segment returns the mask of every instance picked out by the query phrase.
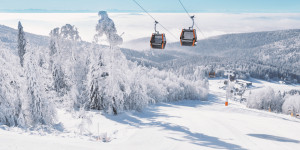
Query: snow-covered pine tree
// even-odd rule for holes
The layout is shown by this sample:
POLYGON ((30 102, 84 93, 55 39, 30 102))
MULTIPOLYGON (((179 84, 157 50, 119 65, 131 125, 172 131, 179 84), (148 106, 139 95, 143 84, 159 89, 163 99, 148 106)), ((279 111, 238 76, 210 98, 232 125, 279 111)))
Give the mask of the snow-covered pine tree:
POLYGON ((90 60, 91 60, 89 72, 88 77, 89 81, 89 95, 90 101, 89 108, 93 109, 102 110, 103 110, 105 106, 104 107, 103 101, 102 94, 100 91, 101 85, 102 87, 101 80, 101 79, 106 77, 109 75, 108 72, 104 71, 104 69, 102 69, 104 65, 103 61, 102 56, 103 55, 99 54, 97 59, 92 57, 96 57, 94 55, 90 55, 90 60))
POLYGON ((1 49, 0 52, 0 106, 0 123, 2 123, 9 126, 24 126, 26 125, 24 113, 23 99, 21 91, 21 85, 19 78, 19 74, 18 69, 21 67, 10 67, 16 65, 10 62, 10 60, 18 59, 17 56, 11 54, 5 49, 1 49))
MULTIPOLYGON (((124 110, 124 102, 126 97, 130 91, 129 82, 127 78, 128 76, 128 69, 129 71, 128 65, 124 56, 121 52, 117 50, 113 53, 111 49, 107 48, 102 48, 100 52, 95 54, 97 54, 90 64, 90 68, 88 77, 89 81, 89 89, 90 107, 91 109, 104 110, 108 113, 113 114, 117 114, 124 110), (114 61, 111 60, 114 59, 114 61)), ((95 45, 94 51, 99 51, 100 46, 95 45)))
POLYGON ((122 37, 117 34, 117 30, 114 23, 112 19, 110 19, 106 11, 99 11, 98 14, 99 17, 102 17, 98 20, 98 24, 96 26, 96 30, 97 32, 95 36, 94 37, 95 41, 98 42, 99 38, 103 36, 105 34, 110 45, 113 46, 121 45, 123 42, 123 41, 122 37))
POLYGON ((65 24, 67 25, 61 27, 60 34, 60 42, 62 42, 60 45, 60 51, 63 56, 61 62, 64 64, 62 64, 65 75, 65 79, 67 84, 69 88, 68 95, 71 101, 70 102, 71 106, 75 108, 76 109, 84 106, 87 98, 86 83, 87 69, 88 67, 86 63, 87 61, 87 57, 88 53, 86 49, 86 45, 81 41, 81 38, 77 29, 75 26, 69 24, 65 24))
POLYGON ((30 115, 30 119, 29 120, 31 125, 35 126, 38 125, 51 125, 55 122, 56 116, 56 112, 53 104, 51 100, 47 99, 47 97, 44 90, 45 88, 41 78, 40 79, 41 69, 38 65, 38 63, 36 51, 31 50, 26 56, 26 75, 27 83, 28 105, 28 114, 30 115))
POLYGON ((145 74, 143 74, 143 67, 136 67, 134 74, 133 80, 130 85, 130 93, 126 98, 124 105, 125 109, 128 110, 133 110, 142 111, 142 109, 148 105, 151 101, 151 99, 147 94, 147 89, 146 84, 143 83, 144 80, 147 80, 145 76, 145 74))
POLYGON ((50 34, 51 39, 49 48, 50 50, 50 60, 51 68, 54 80, 54 87, 57 93, 62 97, 64 103, 70 107, 75 107, 77 108, 83 106, 86 101, 87 94, 86 89, 86 79, 88 67, 87 62, 87 57, 88 53, 86 50, 86 45, 82 42, 78 31, 76 27, 68 24, 60 28, 56 28, 51 31, 50 34))
POLYGON ((59 42, 60 37, 59 36, 59 28, 54 28, 56 29, 51 30, 50 35, 50 47, 49 45, 50 53, 49 51, 50 59, 50 69, 52 72, 54 82, 54 88, 56 92, 60 95, 64 95, 65 92, 67 88, 67 86, 66 84, 64 71, 62 69, 61 59, 62 59, 60 55, 59 42))
POLYGON ((128 80, 126 79, 128 75, 124 76, 128 71, 128 66, 127 61, 125 57, 117 46, 118 45, 122 44, 123 40, 118 34, 117 36, 117 31, 115 27, 114 22, 110 19, 105 11, 100 11, 98 15, 102 18, 98 22, 96 29, 97 33, 95 36, 95 43, 91 51, 94 54, 93 59, 90 65, 89 78, 89 86, 90 108, 94 109, 103 110, 109 113, 117 114, 124 110, 124 101, 130 90, 128 80), (102 47, 97 44, 99 38, 104 35, 105 34, 111 47, 102 47))
POLYGON ((49 50, 50 64, 50 69, 52 72, 54 60, 53 56, 57 53, 58 49, 57 51, 57 43, 59 36, 58 38, 59 34, 59 28, 55 28, 52 30, 51 31, 49 35, 50 35, 50 44, 49 48, 50 52, 49 50))
POLYGON ((18 54, 20 59, 20 63, 23 68, 24 60, 24 56, 26 52, 26 43, 25 34, 23 30, 23 27, 20 21, 18 23, 18 54))

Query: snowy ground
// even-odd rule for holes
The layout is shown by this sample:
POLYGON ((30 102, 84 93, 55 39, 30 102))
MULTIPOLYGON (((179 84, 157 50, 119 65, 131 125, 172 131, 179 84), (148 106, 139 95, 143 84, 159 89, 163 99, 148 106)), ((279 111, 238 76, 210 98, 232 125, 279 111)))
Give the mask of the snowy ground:
POLYGON ((276 91, 281 91, 281 92, 293 90, 293 89, 300 90, 300 85, 298 84, 284 84, 280 82, 275 81, 273 82, 264 81, 264 80, 251 79, 252 84, 253 82, 253 86, 252 90, 255 89, 257 89, 265 87, 270 87, 274 89, 276 91))
MULTIPOLYGON (((17 128, 6 128, 4 125, 0 126, 0 150, 14 149, 31 150, 51 150, 70 149, 74 150, 81 149, 150 149, 148 150, 159 149, 163 150, 170 149, 196 149, 269 149, 276 150, 289 149, 294 150, 300 148, 300 120, 287 115, 279 114, 256 110, 246 108, 244 105, 231 101, 228 107, 224 107, 225 96, 225 92, 218 87, 222 85, 222 79, 210 80, 210 93, 207 101, 184 101, 168 104, 164 103, 150 106, 142 112, 128 112, 117 116, 103 115, 99 112, 88 112, 86 116, 90 116, 92 122, 91 126, 87 128, 90 133, 84 132, 80 136, 78 126, 82 120, 76 119, 67 112, 60 110, 58 111, 61 123, 57 128, 64 132, 56 131, 48 131, 52 133, 33 131, 23 131, 17 128), (109 142, 104 142, 96 140, 98 133, 98 123, 99 125, 99 134, 103 137, 106 132, 109 142)), ((300 89, 300 85, 283 85, 276 83, 272 83, 259 80, 255 80, 253 89, 258 88, 266 85, 283 89, 291 88, 296 89, 300 89)))

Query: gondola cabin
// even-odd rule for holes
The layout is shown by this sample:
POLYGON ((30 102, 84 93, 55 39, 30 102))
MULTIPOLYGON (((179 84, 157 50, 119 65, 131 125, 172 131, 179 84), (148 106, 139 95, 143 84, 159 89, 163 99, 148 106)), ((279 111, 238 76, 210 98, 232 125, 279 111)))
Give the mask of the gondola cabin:
POLYGON ((165 49, 166 43, 166 39, 165 34, 153 33, 151 37, 150 44, 151 48, 156 49, 165 49))
POLYGON ((209 72, 209 78, 215 78, 215 72, 209 72))
POLYGON ((181 46, 196 46, 197 42, 197 38, 196 29, 183 29, 181 33, 180 40, 181 46))

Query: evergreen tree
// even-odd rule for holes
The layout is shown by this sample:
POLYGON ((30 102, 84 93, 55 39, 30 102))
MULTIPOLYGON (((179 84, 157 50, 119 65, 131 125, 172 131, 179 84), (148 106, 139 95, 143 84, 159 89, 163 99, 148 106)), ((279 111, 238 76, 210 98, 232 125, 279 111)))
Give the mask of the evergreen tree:
POLYGON ((96 43, 93 47, 92 52, 95 55, 90 65, 89 78, 89 86, 90 108, 94 109, 103 110, 109 113, 117 114, 124 110, 124 103, 126 95, 128 95, 128 91, 130 90, 126 77, 122 75, 127 72, 128 66, 127 62, 124 56, 117 46, 118 45, 122 44, 123 40, 118 34, 117 36, 117 31, 115 27, 114 22, 110 19, 105 11, 100 11, 98 15, 102 18, 98 22, 96 29, 97 33, 95 36, 95 42, 97 43, 99 38, 105 34, 109 43, 111 47, 109 48, 101 48, 96 43), (96 52, 100 50, 102 52, 96 52))
MULTIPOLYGON (((102 69, 104 65, 103 61, 102 56, 100 53, 97 60, 95 60, 92 58, 91 57, 92 63, 91 61, 89 72, 88 79, 90 79, 89 84, 89 92, 90 104, 89 108, 93 109, 102 110, 104 109, 103 98, 101 93, 100 92, 101 87, 103 83, 101 81, 102 78, 106 78, 109 74, 102 69), (100 75, 102 76, 99 76, 100 75)), ((92 57, 94 56, 89 56, 92 57)))
POLYGON ((86 79, 88 67, 86 63, 87 63, 87 58, 88 52, 85 51, 86 45, 82 42, 78 31, 76 27, 69 24, 66 24, 60 28, 56 28, 51 31, 50 34, 51 39, 49 48, 50 50, 49 54, 50 56, 50 63, 54 81, 54 87, 56 91, 60 96, 64 97, 63 103, 71 107, 75 107, 77 108, 83 106, 86 100, 87 95, 86 88, 86 79))
POLYGON ((17 71, 16 70, 12 70, 12 64, 7 60, 16 59, 18 58, 8 53, 6 53, 10 51, 3 50, 0 50, 0 104, 0 123, 2 123, 9 126, 24 126, 26 125, 24 112, 24 100, 22 97, 22 92, 21 94, 22 86, 20 79, 19 81, 19 76, 17 71))
POLYGON ((24 60, 24 56, 26 52, 26 43, 25 34, 23 30, 23 27, 20 21, 19 20, 18 27, 18 54, 20 59, 20 63, 23 68, 24 60))
POLYGON ((120 45, 124 42, 123 41, 122 37, 117 34, 117 30, 114 23, 112 19, 110 19, 106 11, 99 11, 98 16, 101 17, 98 21, 98 25, 97 23, 96 28, 97 33, 94 37, 95 41, 98 42, 98 39, 104 35, 102 34, 105 34, 110 45, 111 46, 115 46, 120 45))
POLYGON ((27 86, 28 102, 28 106, 29 104, 28 110, 30 117, 30 121, 33 126, 41 124, 42 125, 51 125, 54 123, 56 116, 56 112, 54 108, 54 106, 51 100, 48 100, 46 95, 45 94, 45 87, 43 87, 42 79, 40 77, 41 72, 41 68, 38 66, 38 62, 36 52, 32 51, 27 58, 26 69, 27 86))
POLYGON ((50 68, 52 72, 54 83, 53 81, 55 91, 60 95, 64 95, 65 91, 66 91, 67 87, 65 79, 65 75, 62 67, 61 60, 62 59, 60 54, 59 43, 60 35, 59 28, 54 28, 56 29, 51 30, 50 35, 50 47, 49 45, 50 53, 49 51, 50 59, 50 68))

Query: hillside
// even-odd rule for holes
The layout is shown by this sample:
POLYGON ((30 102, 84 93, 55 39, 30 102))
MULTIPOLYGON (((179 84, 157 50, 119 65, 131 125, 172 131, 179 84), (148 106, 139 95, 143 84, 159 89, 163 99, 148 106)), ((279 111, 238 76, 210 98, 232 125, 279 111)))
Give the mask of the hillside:
MULTIPOLYGON (((218 36, 198 41, 197 47, 180 47, 180 43, 168 43, 168 44, 165 50, 152 50, 148 49, 138 51, 126 48, 121 48, 121 50, 127 59, 140 63, 146 66, 152 66, 161 69, 172 70, 179 73, 184 67, 187 70, 194 70, 195 64, 208 69, 222 72, 222 70, 231 69, 236 70, 239 74, 243 74, 243 77, 247 72, 250 76, 262 79, 284 80, 288 82, 300 82, 300 30, 295 29, 293 30, 286 30, 250 33, 232 34, 218 36)), ((8 47, 8 49, 16 50, 16 30, 2 25, 0 27, 0 39, 2 46, 8 47)), ((31 34, 28 34, 28 42, 35 46, 41 47, 44 51, 48 49, 49 38, 48 37, 31 34)), ((141 38, 125 43, 124 47, 144 46, 148 48, 149 44, 148 38, 141 38)), ((84 43, 88 46, 90 43, 84 43)))
MULTIPOLYGON (((252 77, 263 79, 285 80, 291 82, 299 82, 300 68, 300 30, 281 30, 279 31, 274 31, 250 33, 232 34, 224 35, 198 41, 197 47, 189 48, 190 47, 178 48, 182 51, 187 51, 197 53, 192 56, 188 56, 188 58, 182 58, 164 63, 163 67, 174 69, 174 67, 179 69, 182 68, 190 68, 196 64, 200 66, 207 66, 211 69, 217 71, 217 70, 232 69, 240 73, 244 74, 248 72, 252 77)), ((175 47, 173 44, 169 48, 171 49, 175 47)))

